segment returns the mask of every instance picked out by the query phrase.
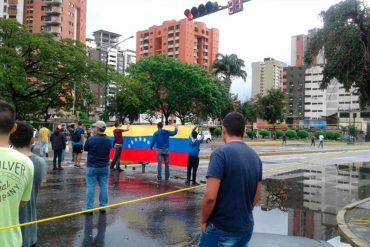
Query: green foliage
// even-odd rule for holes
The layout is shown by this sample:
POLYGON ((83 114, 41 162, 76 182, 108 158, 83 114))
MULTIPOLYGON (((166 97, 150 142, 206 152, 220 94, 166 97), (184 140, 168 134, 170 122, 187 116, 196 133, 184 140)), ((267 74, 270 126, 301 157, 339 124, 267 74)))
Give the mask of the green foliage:
POLYGON ((316 131, 315 134, 314 134, 317 139, 318 139, 320 135, 323 135, 325 138, 325 133, 322 131, 316 131))
POLYGON ((341 137, 341 133, 337 132, 334 132, 334 136, 335 140, 339 140, 341 137))
POLYGON ((236 54, 226 55, 221 54, 217 54, 216 59, 211 67, 211 70, 214 75, 218 75, 222 76, 222 78, 229 92, 232 82, 232 77, 241 78, 245 81, 246 81, 247 74, 245 70, 244 71, 245 65, 245 64, 243 60, 238 58, 236 54))
POLYGON ((354 0, 344 0, 330 7, 327 11, 323 11, 321 15, 324 25, 310 40, 307 51, 305 55, 305 64, 311 64, 315 56, 324 51, 326 61, 324 67, 322 88, 326 88, 334 77, 348 90, 352 87, 358 89, 362 106, 369 102, 370 96, 370 40, 369 36, 370 32, 370 9, 364 1, 354 0))
POLYGON ((329 131, 325 133, 325 138, 329 140, 335 140, 336 138, 336 132, 330 131, 329 131))
POLYGON ((261 138, 265 138, 269 136, 270 134, 271 133, 267 130, 263 129, 259 131, 259 134, 263 137, 261 138))
POLYGON ((275 133, 276 138, 279 139, 284 135, 284 131, 280 130, 276 130, 275 133))
POLYGON ((356 127, 354 125, 350 125, 348 128, 348 132, 350 136, 356 136, 356 127))
POLYGON ((246 131, 248 137, 250 138, 254 137, 252 138, 256 138, 257 134, 257 132, 258 131, 254 130, 253 131, 249 129, 249 130, 246 131))
POLYGON ((221 128, 216 128, 214 132, 214 134, 217 136, 215 137, 219 137, 222 133, 222 132, 221 128))
POLYGON ((89 88, 89 82, 100 82, 106 79, 105 72, 105 67, 99 62, 88 59, 84 45, 76 41, 67 39, 59 41, 56 41, 53 35, 45 33, 34 34, 26 31, 20 24, 13 20, 5 19, 0 19, 0 98, 15 105, 18 119, 24 119, 33 116, 45 119, 49 119, 48 110, 53 108, 57 111, 60 109, 68 110, 72 108, 73 96, 73 90, 75 87, 76 105, 76 110, 86 110, 89 104, 95 103, 95 98, 92 94, 89 88))
POLYGON ((191 65, 163 55, 155 55, 141 58, 137 63, 130 66, 128 70, 129 75, 129 79, 135 82, 139 89, 140 100, 143 101, 143 107, 145 110, 156 111, 161 110, 166 120, 166 124, 168 124, 169 115, 174 114, 181 119, 182 124, 192 121, 197 118, 215 117, 219 117, 227 106, 228 98, 228 94, 226 88, 220 81, 216 80, 205 70, 196 65, 191 65), (145 93, 141 92, 145 89, 145 93))
POLYGON ((297 133, 297 135, 300 139, 304 139, 308 138, 309 135, 307 131, 303 130, 299 130, 297 133))
POLYGON ((253 99, 250 100, 246 102, 241 105, 238 111, 244 116, 247 122, 251 123, 255 123, 260 113, 260 108, 258 103, 253 99))
POLYGON ((294 130, 287 130, 285 134, 289 139, 292 139, 297 137, 297 132, 294 130))
POLYGON ((278 121, 282 122, 284 118, 284 93, 279 89, 270 89, 267 94, 267 95, 262 97, 258 99, 260 117, 265 120, 269 122, 270 124, 274 124, 278 122, 278 121))

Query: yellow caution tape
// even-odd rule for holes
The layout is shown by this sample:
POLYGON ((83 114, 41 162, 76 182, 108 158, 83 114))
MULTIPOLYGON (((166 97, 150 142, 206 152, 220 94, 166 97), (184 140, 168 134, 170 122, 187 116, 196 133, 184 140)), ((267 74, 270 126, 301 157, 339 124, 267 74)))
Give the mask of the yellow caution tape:
POLYGON ((360 225, 370 225, 370 218, 362 218, 360 219, 352 219, 348 222, 351 224, 360 225))

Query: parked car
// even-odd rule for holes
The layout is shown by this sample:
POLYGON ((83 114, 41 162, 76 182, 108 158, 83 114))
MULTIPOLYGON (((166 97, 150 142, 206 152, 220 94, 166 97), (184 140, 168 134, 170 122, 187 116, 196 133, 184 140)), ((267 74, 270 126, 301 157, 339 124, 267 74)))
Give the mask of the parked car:
POLYGON ((210 132, 211 131, 202 131, 202 132, 204 136, 204 140, 206 143, 210 143, 212 140, 212 136, 210 132))

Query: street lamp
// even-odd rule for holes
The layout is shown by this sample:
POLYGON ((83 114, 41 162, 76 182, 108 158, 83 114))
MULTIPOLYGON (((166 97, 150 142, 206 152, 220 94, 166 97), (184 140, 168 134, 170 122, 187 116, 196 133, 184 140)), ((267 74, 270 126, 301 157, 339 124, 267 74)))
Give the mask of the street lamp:
POLYGON ((135 37, 133 36, 131 36, 123 40, 112 46, 107 47, 106 58, 106 68, 105 66, 106 78, 104 88, 104 110, 103 119, 104 121, 108 121, 109 117, 108 116, 107 108, 108 98, 107 100, 108 94, 108 89, 109 83, 108 74, 108 70, 109 52, 110 52, 112 48, 117 48, 119 44, 121 44, 126 41, 135 37))

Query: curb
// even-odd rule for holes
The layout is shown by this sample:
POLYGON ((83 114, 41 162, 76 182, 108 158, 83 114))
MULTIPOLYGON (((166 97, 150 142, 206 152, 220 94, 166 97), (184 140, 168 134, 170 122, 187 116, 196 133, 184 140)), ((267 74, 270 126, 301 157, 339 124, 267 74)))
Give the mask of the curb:
POLYGON ((353 246, 355 247, 359 247, 370 246, 369 243, 365 242, 364 240, 353 233, 348 226, 348 224, 346 223, 344 218, 347 211, 363 203, 370 201, 370 196, 369 198, 350 204, 346 206, 338 212, 337 218, 336 218, 338 226, 338 231, 341 237, 342 237, 347 241, 353 246))
MULTIPOLYGON (((325 153, 331 153, 349 151, 361 151, 370 150, 367 148, 365 149, 357 149, 335 150, 331 150, 313 151, 295 151, 277 152, 271 152, 257 153, 259 157, 266 156, 273 156, 297 154, 306 154, 325 153)), ((204 160, 206 160, 210 158, 210 155, 201 155, 200 154, 199 159, 204 160)))

